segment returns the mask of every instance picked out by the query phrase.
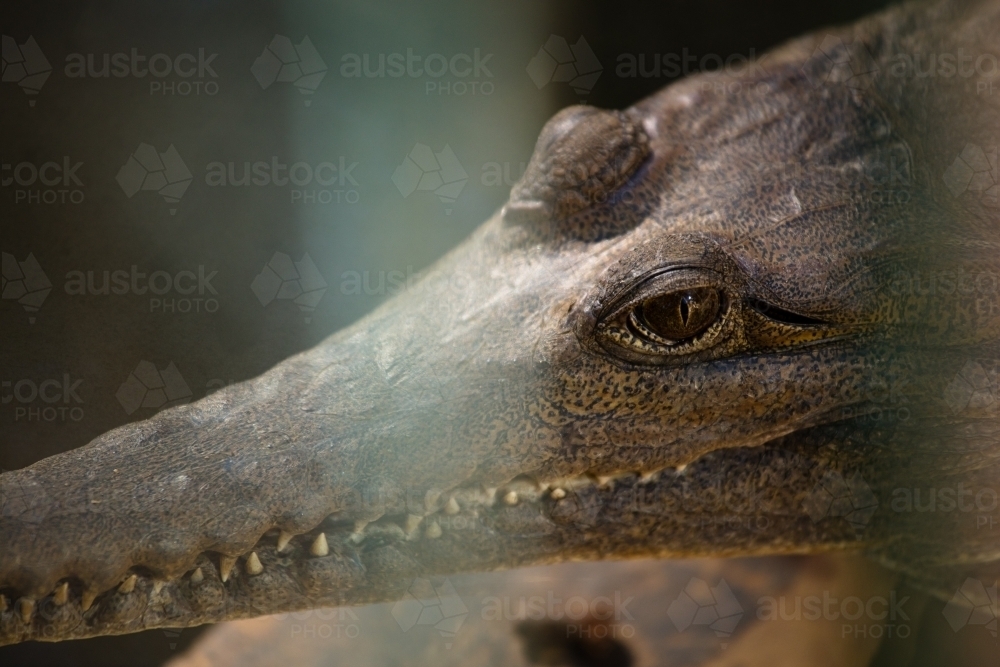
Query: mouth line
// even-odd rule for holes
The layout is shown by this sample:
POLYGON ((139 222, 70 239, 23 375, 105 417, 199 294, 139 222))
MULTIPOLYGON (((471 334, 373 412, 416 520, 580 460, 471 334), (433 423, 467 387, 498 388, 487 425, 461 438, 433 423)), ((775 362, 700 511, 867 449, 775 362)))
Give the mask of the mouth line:
MULTIPOLYGON (((759 444, 716 449, 686 463, 645 470, 600 471, 538 480, 522 474, 494 487, 473 481, 444 492, 426 493, 421 504, 394 504, 380 515, 353 509, 335 510, 310 530, 292 535, 277 526, 263 532, 248 550, 235 554, 206 549, 168 573, 135 563, 117 585, 95 594, 80 578, 66 577, 48 595, 35 597, 9 586, 0 586, 0 645, 12 641, 79 638, 112 632, 128 633, 154 627, 180 627, 322 606, 356 605, 399 599, 411 578, 585 559, 638 556, 696 556, 694 542, 670 536, 670 530, 726 535, 733 521, 749 521, 756 512, 789 524, 802 518, 795 499, 784 498, 773 508, 758 504, 757 493, 773 491, 745 457, 784 451, 782 436, 759 444), (728 458, 729 470, 749 471, 750 482, 730 472, 731 480, 718 479, 720 490, 735 482, 736 507, 727 496, 722 503, 713 488, 703 489, 705 477, 728 458)), ((761 541, 759 553, 779 552, 761 541)))
MULTIPOLYGON (((248 552, 235 556, 210 550, 199 553, 194 560, 194 566, 179 577, 165 578, 159 573, 140 564, 133 566, 118 585, 97 594, 87 590, 86 584, 73 576, 60 581, 49 595, 36 599, 8 587, 0 587, 0 628, 28 632, 34 624, 51 625, 84 624, 109 615, 142 616, 145 610, 158 599, 185 597, 217 597, 222 594, 234 595, 270 570, 291 569, 297 564, 335 560, 341 570, 362 572, 361 556, 384 547, 409 543, 438 541, 456 526, 464 527, 487 520, 489 514, 503 508, 542 506, 543 514, 550 514, 557 505, 588 487, 608 487, 620 479, 631 478, 641 482, 652 481, 667 470, 683 471, 683 466, 647 472, 625 472, 602 475, 587 474, 538 483, 521 475, 498 487, 467 486, 427 498, 423 512, 385 515, 370 521, 351 520, 334 512, 312 530, 295 536, 277 528, 266 531, 248 552)), ((356 578, 349 577, 338 582, 342 585, 356 578)))

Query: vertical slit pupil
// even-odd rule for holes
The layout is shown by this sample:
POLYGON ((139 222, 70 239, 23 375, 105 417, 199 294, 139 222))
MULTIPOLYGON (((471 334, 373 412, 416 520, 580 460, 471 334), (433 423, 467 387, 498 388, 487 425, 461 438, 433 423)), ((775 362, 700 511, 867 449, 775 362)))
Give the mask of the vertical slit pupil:
POLYGON ((720 298, 719 291, 712 287, 697 287, 668 293, 647 299, 634 311, 645 325, 655 334, 670 340, 683 340, 702 332, 716 320, 720 310, 720 298))

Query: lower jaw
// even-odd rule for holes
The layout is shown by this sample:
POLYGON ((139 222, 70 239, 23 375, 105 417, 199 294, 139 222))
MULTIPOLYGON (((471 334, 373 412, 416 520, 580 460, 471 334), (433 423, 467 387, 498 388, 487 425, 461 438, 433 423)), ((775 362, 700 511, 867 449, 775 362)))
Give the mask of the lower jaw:
POLYGON ((499 488, 466 487, 434 499, 419 513, 388 514, 372 522, 359 522, 332 515, 309 533, 293 536, 274 530, 265 533, 249 552, 236 557, 211 552, 201 553, 183 577, 166 581, 142 567, 135 567, 119 586, 86 601, 81 582, 68 580, 48 596, 35 601, 8 590, 0 603, 0 644, 29 640, 57 641, 106 634, 121 634, 159 627, 181 627, 323 606, 355 605, 400 599, 415 577, 507 568, 564 561, 651 556, 718 556, 808 552, 862 547, 853 530, 843 520, 812 522, 795 497, 768 497, 766 507, 756 499, 704 498, 705 471, 717 471, 718 459, 734 454, 721 450, 685 467, 535 482, 521 477, 499 488))

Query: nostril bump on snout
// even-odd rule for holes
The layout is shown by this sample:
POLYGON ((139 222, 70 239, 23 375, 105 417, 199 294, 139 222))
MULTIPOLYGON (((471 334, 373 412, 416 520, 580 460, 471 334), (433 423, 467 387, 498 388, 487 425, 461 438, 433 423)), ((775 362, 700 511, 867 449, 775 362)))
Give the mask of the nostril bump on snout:
POLYGON ((522 179, 513 187, 509 203, 503 212, 506 222, 524 224, 545 218, 564 219, 593 205, 606 202, 611 194, 627 182, 651 153, 649 138, 641 123, 625 112, 603 110, 586 106, 574 106, 565 109, 552 118, 542 131, 529 164, 522 179))

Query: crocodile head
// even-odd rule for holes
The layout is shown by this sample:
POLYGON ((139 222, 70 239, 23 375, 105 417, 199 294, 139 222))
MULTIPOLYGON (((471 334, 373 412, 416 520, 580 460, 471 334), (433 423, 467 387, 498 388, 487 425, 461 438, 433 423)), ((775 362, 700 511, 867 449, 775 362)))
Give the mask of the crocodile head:
MULTIPOLYGON (((773 54, 765 72, 693 77, 622 112, 571 106, 546 124, 524 177, 503 209, 402 294, 361 321, 258 378, 107 433, 89 445, 2 476, 0 641, 53 640, 195 624, 303 608, 395 599, 416 576, 582 559, 864 550, 926 581, 953 567, 978 567, 1000 557, 997 539, 944 516, 890 512, 891 489, 996 479, 997 424, 982 401, 955 408, 946 388, 959 363, 995 354, 1000 318, 995 291, 997 220, 988 200, 957 199, 940 175, 956 152, 955 131, 983 145, 996 127, 997 103, 972 100, 961 114, 941 90, 911 81, 863 88, 827 77, 826 63, 848 53, 817 51, 821 38, 809 38, 773 54), (924 290, 928 277, 947 275, 959 289, 924 290), (889 177, 901 178, 906 199, 884 194, 889 177)), ((900 8, 840 35, 884 60, 907 38, 943 42, 972 22, 959 12, 946 35, 932 11, 900 8)))

